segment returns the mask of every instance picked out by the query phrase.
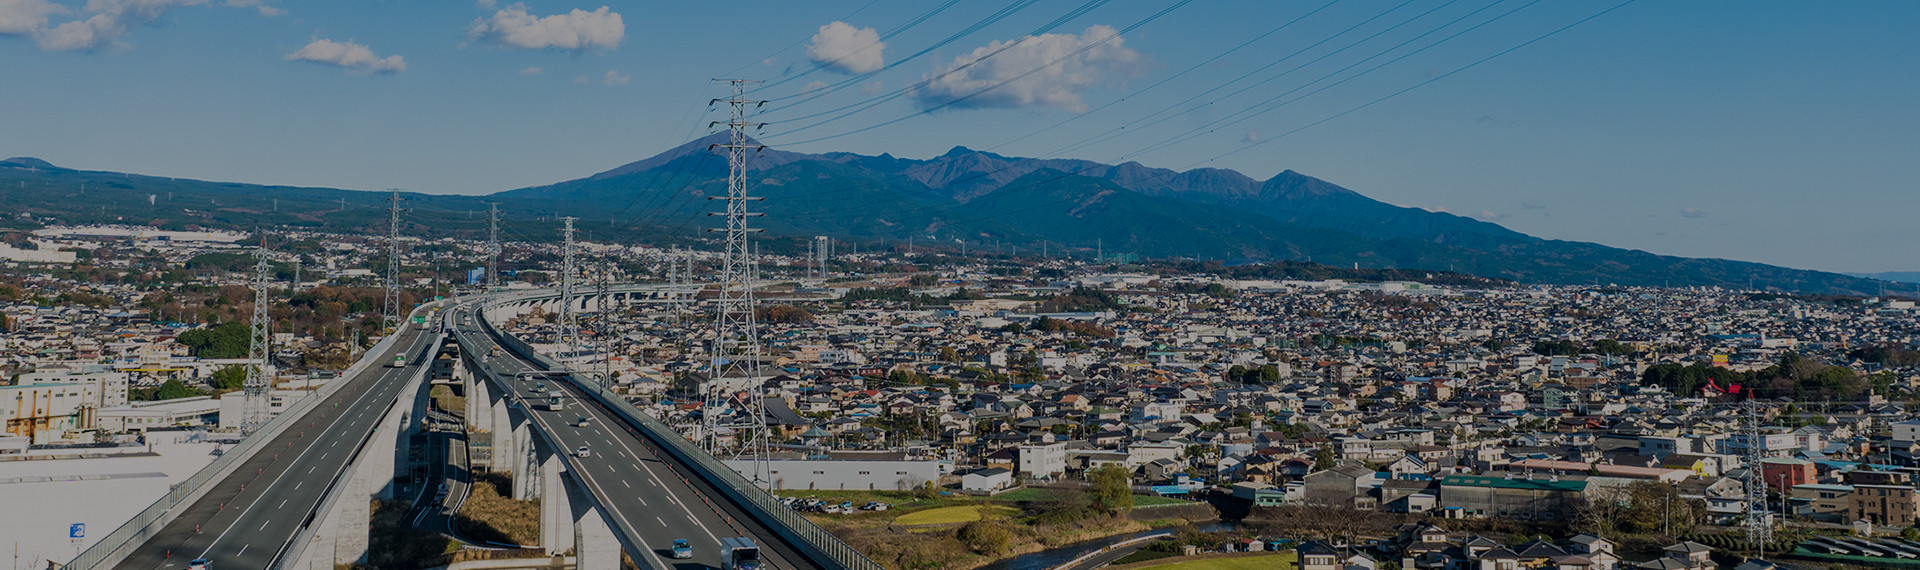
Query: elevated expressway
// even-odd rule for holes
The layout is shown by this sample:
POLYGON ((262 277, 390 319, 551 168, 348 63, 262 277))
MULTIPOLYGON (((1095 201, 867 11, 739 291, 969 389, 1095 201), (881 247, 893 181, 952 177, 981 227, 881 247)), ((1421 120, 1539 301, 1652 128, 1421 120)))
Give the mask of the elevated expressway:
MULTIPOLYGON (((331 568, 336 558, 349 562, 365 557, 369 497, 392 497, 394 480, 410 452, 402 434, 414 413, 411 387, 418 387, 429 353, 445 337, 430 325, 407 324, 371 349, 362 360, 333 382, 287 404, 275 419, 121 527, 109 533, 67 566, 72 569, 110 568, 143 569, 183 568, 193 558, 209 558, 228 568, 294 567, 303 561, 288 559, 294 551, 313 554, 310 566, 331 568), (406 358, 405 367, 389 367, 397 355, 406 358), (363 501, 342 501, 338 498, 357 494, 363 501), (357 503, 359 509, 336 507, 357 503)), ((423 306, 414 314, 424 316, 451 304, 423 306)))
MULTIPOLYGON (((881 570, 878 566, 618 396, 605 391, 587 377, 569 373, 519 339, 498 330, 492 322, 536 307, 557 310, 558 291, 537 290, 476 296, 424 305, 413 314, 428 317, 424 325, 407 324, 374 347, 339 379, 287 405, 275 419, 79 555, 66 568, 183 569, 192 558, 210 558, 220 568, 326 569, 367 561, 371 499, 396 499, 396 483, 411 475, 412 435, 425 425, 448 425, 448 416, 427 407, 428 376, 458 386, 466 397, 465 438, 487 440, 484 461, 492 470, 510 472, 514 497, 541 499, 540 547, 553 555, 574 551, 579 569, 617 570, 623 552, 642 568, 686 570, 720 567, 719 540, 746 535, 759 544, 770 569, 881 570), (692 559, 671 559, 671 542, 685 538, 694 546, 692 559), (561 390, 564 410, 546 410, 547 392, 561 390), (405 357, 404 367, 389 367, 395 356, 405 357)), ((466 477, 438 465, 416 490, 410 519, 432 530, 449 530, 451 509, 464 496, 466 477), (450 480, 454 491, 443 505, 428 501, 441 480, 450 480)), ((615 304, 686 302, 695 289, 652 285, 617 286, 606 293, 615 304)), ((468 447, 453 463, 482 462, 480 447, 468 447)), ((580 297, 578 311, 600 302, 589 293, 580 297)))
MULTIPOLYGON (((557 310, 557 292, 541 291, 489 296, 462 304, 453 311, 453 336, 467 356, 473 379, 467 390, 468 424, 491 432, 494 468, 513 467, 515 496, 541 499, 543 546, 553 551, 564 550, 563 537, 571 533, 580 568, 614 568, 621 550, 642 567, 686 569, 721 567, 719 540, 735 536, 752 537, 770 569, 880 570, 876 565, 752 485, 625 400, 600 388, 594 378, 569 373, 521 340, 498 330, 494 323, 537 307, 550 312, 557 310), (692 559, 671 559, 673 540, 685 539, 694 547, 692 559), (548 410, 550 392, 562 393, 560 410, 548 410)), ((632 286, 614 290, 615 304, 680 302, 692 291, 661 286, 632 286)), ((598 301, 583 295, 577 311, 598 301)))

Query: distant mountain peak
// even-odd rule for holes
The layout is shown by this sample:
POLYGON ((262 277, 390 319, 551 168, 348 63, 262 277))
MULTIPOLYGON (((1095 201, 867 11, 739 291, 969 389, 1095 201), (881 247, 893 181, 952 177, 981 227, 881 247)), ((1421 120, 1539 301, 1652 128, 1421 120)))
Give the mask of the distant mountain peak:
POLYGON ((48 170, 62 169, 53 164, 44 160, 38 158, 24 157, 12 157, 4 160, 0 160, 0 167, 28 168, 48 170))

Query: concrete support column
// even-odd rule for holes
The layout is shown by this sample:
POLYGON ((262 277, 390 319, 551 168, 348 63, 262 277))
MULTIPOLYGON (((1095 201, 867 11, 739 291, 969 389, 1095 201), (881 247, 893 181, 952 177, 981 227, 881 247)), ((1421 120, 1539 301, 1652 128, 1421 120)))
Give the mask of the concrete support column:
POLYGON ((421 419, 426 416, 428 399, 420 396, 432 387, 423 373, 418 384, 410 384, 400 392, 394 408, 377 429, 367 451, 376 459, 384 458, 387 463, 386 477, 378 485, 378 499, 393 499, 398 489, 394 482, 396 477, 411 476, 412 470, 411 436, 419 430, 421 419), (393 446, 391 452, 380 451, 388 448, 379 445, 391 441, 393 446))
POLYGON ((568 491, 568 477, 564 476, 563 461, 557 453, 545 453, 539 469, 540 486, 540 523, 541 545, 550 554, 564 553, 574 532, 574 516, 568 491))
POLYGON ((342 488, 336 489, 339 497, 326 512, 321 513, 309 543, 296 563, 290 567, 305 570, 333 570, 337 564, 351 564, 363 561, 368 552, 371 507, 367 499, 371 491, 371 478, 367 476, 369 470, 363 461, 354 467, 345 480, 342 488))
MULTIPOLYGON (((391 482, 391 467, 377 468, 372 461, 366 461, 355 467, 346 489, 342 490, 333 510, 339 513, 339 522, 335 527, 338 531, 332 562, 336 564, 353 564, 366 561, 369 551, 371 507, 368 497, 381 487, 391 482)), ((376 459, 388 455, 384 453, 374 453, 366 459, 376 459)))
MULTIPOLYGON (((566 486, 571 497, 570 501, 574 506, 572 530, 573 546, 576 557, 576 570, 620 570, 622 548, 602 510, 594 507, 590 497, 577 481, 566 486)), ((637 560, 640 554, 636 553, 637 560)))
POLYGON ((513 449, 515 453, 511 458, 513 469, 514 499, 529 500, 538 496, 539 489, 536 484, 540 467, 539 458, 536 447, 531 440, 529 427, 530 423, 524 419, 520 419, 514 422, 513 431, 509 434, 513 442, 513 449))
POLYGON ((497 399, 492 402, 490 416, 490 431, 492 435, 492 457, 489 467, 495 471, 511 471, 516 457, 513 446, 512 423, 507 397, 504 393, 495 395, 497 399))

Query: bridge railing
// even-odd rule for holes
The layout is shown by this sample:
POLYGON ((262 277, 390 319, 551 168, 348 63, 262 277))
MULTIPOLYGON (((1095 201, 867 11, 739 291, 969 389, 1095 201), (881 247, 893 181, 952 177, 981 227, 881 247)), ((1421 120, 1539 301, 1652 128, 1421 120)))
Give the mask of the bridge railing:
MULTIPOLYGON (((774 496, 683 437, 669 426, 634 406, 624 398, 605 389, 589 379, 570 374, 569 380, 611 410, 636 427, 659 447, 694 469, 706 480, 751 513, 779 523, 771 526, 797 547, 809 549, 837 568, 844 570, 886 570, 882 566, 780 501, 774 496)), ((484 314, 493 308, 491 304, 482 303, 482 326, 516 352, 548 369, 563 368, 559 363, 535 350, 521 339, 498 330, 484 314)))
POLYGON ((76 556, 65 568, 69 570, 90 570, 117 564, 149 538, 178 517, 175 507, 197 501, 209 491, 208 484, 224 479, 255 454, 259 448, 282 432, 288 424, 298 421, 308 411, 376 360, 371 356, 383 353, 394 344, 410 324, 403 321, 401 327, 368 350, 362 358, 333 381, 302 398, 182 483, 172 486, 164 496, 76 556))

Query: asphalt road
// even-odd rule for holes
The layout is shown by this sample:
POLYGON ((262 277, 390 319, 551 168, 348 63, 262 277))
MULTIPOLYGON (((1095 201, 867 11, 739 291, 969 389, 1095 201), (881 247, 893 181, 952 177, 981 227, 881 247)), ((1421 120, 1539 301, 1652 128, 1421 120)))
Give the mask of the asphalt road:
POLYGON ((266 568, 322 499, 324 489, 351 457, 354 447, 373 429, 382 412, 397 399, 406 378, 418 369, 421 354, 434 336, 411 328, 387 353, 371 356, 377 364, 391 361, 396 350, 405 351, 411 365, 405 368, 371 366, 349 380, 347 385, 310 410, 303 424, 289 427, 195 503, 180 508, 187 509, 115 568, 126 569, 184 568, 190 560, 205 557, 221 568, 266 568))
MULTIPOLYGON (((540 431, 547 433, 570 455, 584 445, 589 455, 572 459, 576 476, 607 510, 614 532, 637 539, 648 551, 628 554, 643 566, 688 570, 720 567, 719 539, 734 536, 753 536, 768 567, 782 570, 819 568, 782 542, 773 539, 764 525, 746 517, 734 505, 726 504, 710 486, 689 476, 685 481, 677 473, 692 473, 666 455, 656 453, 648 441, 564 380, 554 377, 515 379, 518 372, 538 370, 503 348, 499 357, 481 357, 485 365, 511 390, 517 406, 527 413, 540 431), (672 540, 688 539, 695 555, 690 559, 671 559, 672 540), (562 389, 564 410, 547 411, 547 391, 562 389), (577 422, 582 417, 589 419, 584 427, 577 422)), ((498 344, 476 326, 463 324, 455 329, 484 353, 498 344)))
POLYGON ((459 541, 468 542, 457 534, 453 526, 453 517, 468 495, 471 481, 464 433, 433 432, 430 436, 427 454, 429 465, 422 492, 416 499, 410 518, 414 527, 438 532, 459 541), (445 485, 449 492, 443 496, 437 494, 440 485, 445 485))

